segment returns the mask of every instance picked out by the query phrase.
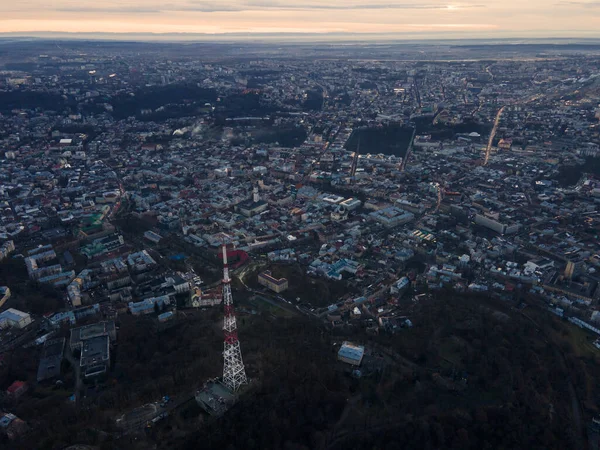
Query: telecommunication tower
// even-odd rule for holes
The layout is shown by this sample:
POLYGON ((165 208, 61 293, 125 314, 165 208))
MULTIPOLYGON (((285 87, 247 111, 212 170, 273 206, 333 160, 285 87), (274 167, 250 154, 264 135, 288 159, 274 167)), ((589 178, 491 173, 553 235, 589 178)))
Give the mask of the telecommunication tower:
POLYGON ((223 382, 232 392, 236 392, 240 386, 247 383, 247 379, 241 353, 240 344, 238 338, 236 320, 233 304, 233 299, 231 291, 231 282, 229 275, 226 244, 222 245, 224 267, 223 288, 224 312, 224 323, 223 327, 225 336, 224 345, 224 357, 223 382))

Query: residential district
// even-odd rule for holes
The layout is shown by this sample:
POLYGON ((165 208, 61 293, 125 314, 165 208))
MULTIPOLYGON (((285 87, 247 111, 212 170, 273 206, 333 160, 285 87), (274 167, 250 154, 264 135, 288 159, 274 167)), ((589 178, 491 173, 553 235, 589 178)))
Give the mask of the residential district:
MULTIPOLYGON (((588 331, 591 342, 600 337, 600 55, 557 51, 525 58, 501 55, 497 58, 423 61, 414 55, 405 59, 258 57, 229 54, 209 57, 142 52, 133 49, 89 48, 75 44, 2 55, 0 79, 0 278, 0 366, 15 349, 26 347, 39 359, 37 372, 7 382, 1 402, 0 431, 14 440, 36 426, 35 416, 17 417, 12 411, 33 392, 61 380, 61 364, 70 360, 76 379, 69 402, 85 402, 89 386, 110 375, 122 316, 155 317, 156 326, 168 327, 170 321, 186 321, 186 315, 223 309, 221 248, 225 243, 236 295, 255 301, 237 308, 254 315, 262 304, 274 311, 302 315, 329 328, 354 326, 372 333, 402 333, 422 325, 411 314, 411 307, 439 290, 511 301, 534 297, 553 313, 588 331), (32 290, 56 299, 52 302, 33 303, 32 290)), ((338 359, 358 378, 368 371, 369 347, 359 340, 339 343, 338 359)), ((117 419, 127 429, 145 426, 168 410, 165 397, 137 422, 129 417, 117 419)), ((203 400, 219 411, 226 393, 203 400)))

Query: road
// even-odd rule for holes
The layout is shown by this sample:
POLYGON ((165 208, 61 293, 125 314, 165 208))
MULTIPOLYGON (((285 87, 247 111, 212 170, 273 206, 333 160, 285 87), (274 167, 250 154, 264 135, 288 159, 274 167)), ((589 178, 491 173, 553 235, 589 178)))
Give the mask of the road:
POLYGON ((73 368, 76 382, 76 385, 74 393, 75 399, 75 403, 77 404, 80 398, 80 395, 83 384, 82 380, 81 375, 80 361, 73 356, 67 340, 66 350, 65 348, 64 355, 65 359, 70 363, 73 368))
POLYGON ((404 172, 408 160, 413 147, 414 140, 416 133, 416 127, 414 127, 412 137, 403 160, 401 164, 400 171, 404 172))
MULTIPOLYGON (((576 444, 575 448, 580 449, 587 448, 586 441, 585 429, 582 418, 582 410, 580 401, 575 390, 571 376, 568 376, 565 380, 570 398, 571 402, 572 423, 574 430, 574 439, 576 440, 576 444)), ((543 334, 546 342, 553 346, 554 351, 561 369, 568 374, 568 368, 564 354, 557 342, 551 341, 550 337, 538 323, 531 317, 521 310, 520 313, 532 322, 537 329, 543 334)), ((535 306, 540 307, 537 305, 530 305, 535 306)))
POLYGON ((486 149, 485 157, 483 165, 487 165, 488 163, 494 138, 497 132, 497 130, 500 120, 502 114, 506 106, 502 106, 499 110, 497 114, 495 119, 493 128, 491 133, 489 139, 486 149))
POLYGON ((194 399, 195 391, 180 394, 173 398, 165 405, 161 406, 160 402, 149 403, 141 406, 121 415, 116 421, 117 425, 123 430, 123 433, 133 433, 142 429, 152 423, 152 420, 158 417, 167 417, 175 410, 184 404, 194 399))
POLYGON ((436 182, 437 197, 436 204, 434 211, 436 213, 438 212, 441 205, 442 199, 442 190, 441 186, 439 182, 436 182))

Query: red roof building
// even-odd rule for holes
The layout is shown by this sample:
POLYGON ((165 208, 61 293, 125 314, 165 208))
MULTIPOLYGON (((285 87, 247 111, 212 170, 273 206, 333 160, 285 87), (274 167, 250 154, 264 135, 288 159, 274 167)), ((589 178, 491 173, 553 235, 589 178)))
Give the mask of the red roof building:
POLYGON ((19 397, 27 391, 28 387, 27 383, 23 381, 14 381, 8 388, 6 392, 9 397, 13 398, 17 398, 19 397))

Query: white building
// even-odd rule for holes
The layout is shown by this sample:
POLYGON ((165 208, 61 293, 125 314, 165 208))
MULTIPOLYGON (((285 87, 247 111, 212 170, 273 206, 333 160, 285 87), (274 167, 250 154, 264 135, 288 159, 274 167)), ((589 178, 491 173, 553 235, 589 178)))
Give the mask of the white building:
POLYGON ((349 364, 357 366, 360 365, 364 355, 365 350, 364 346, 359 346, 347 341, 343 343, 338 352, 338 360, 345 362, 349 364))
POLYGON ((22 329, 28 325, 32 322, 30 315, 24 312, 11 308, 10 308, 0 314, 0 328, 2 329, 10 327, 18 328, 22 329))

